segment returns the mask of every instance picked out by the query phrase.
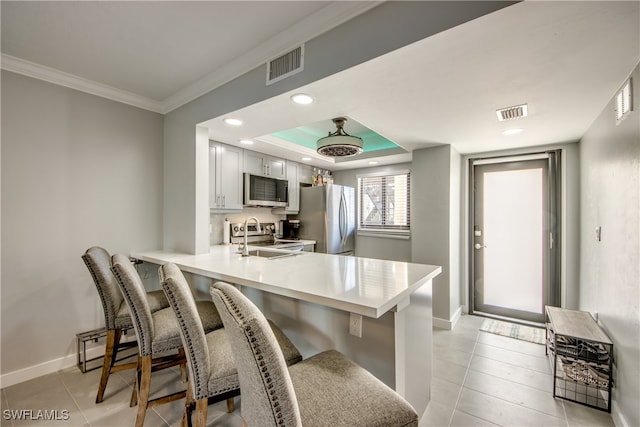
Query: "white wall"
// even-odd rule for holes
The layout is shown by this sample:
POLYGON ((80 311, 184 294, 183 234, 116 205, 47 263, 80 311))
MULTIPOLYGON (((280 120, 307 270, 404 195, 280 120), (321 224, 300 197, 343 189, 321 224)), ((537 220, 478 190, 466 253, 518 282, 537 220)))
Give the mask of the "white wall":
POLYGON ((638 108, 640 99, 640 66, 633 71, 634 111, 616 127, 613 100, 608 104, 580 142, 581 185, 580 304, 580 309, 599 313, 599 320, 614 343, 614 351, 617 373, 615 380, 613 414, 618 425, 640 426, 640 408, 638 401, 640 390, 640 113, 638 108), (602 227, 602 239, 598 242, 595 237, 595 227, 602 227))
POLYGON ((161 115, 8 72, 2 70, 2 155, 1 159, 2 207, 1 311, 2 323, 1 339, 3 387, 30 374, 18 370, 44 364, 30 373, 42 372, 75 362, 75 334, 103 326, 104 318, 97 293, 90 276, 80 257, 89 246, 99 245, 114 253, 155 249, 162 246, 162 212, 163 128, 161 115))
MULTIPOLYGON (((361 257, 384 259, 407 262, 411 262, 411 243, 410 239, 399 239, 380 236, 376 237, 356 235, 355 251, 355 255, 361 257)), ((393 165, 337 171, 333 172, 335 183, 356 188, 358 184, 357 179, 358 175, 373 173, 387 172, 391 173, 398 170, 411 170, 411 163, 402 163, 393 165)))

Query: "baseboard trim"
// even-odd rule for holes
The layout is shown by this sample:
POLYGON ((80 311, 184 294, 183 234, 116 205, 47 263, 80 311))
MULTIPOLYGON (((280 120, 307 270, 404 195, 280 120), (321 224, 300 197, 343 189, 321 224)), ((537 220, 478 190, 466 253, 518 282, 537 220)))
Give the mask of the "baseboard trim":
POLYGON ((619 406, 615 400, 613 400, 611 410, 612 408, 611 415, 611 416, 616 427, 630 427, 624 416, 622 414, 619 409, 619 406))
MULTIPOLYGON (((4 388, 30 380, 38 377, 56 372, 60 370, 75 366, 77 365, 77 354, 73 353, 66 356, 14 371, 0 375, 0 387, 4 388)), ((87 357, 88 359, 104 355, 104 345, 90 348, 87 348, 87 357)))
POLYGON ((433 326, 442 329, 448 330, 452 330, 455 326, 459 320, 462 314, 463 307, 459 306, 454 313, 450 319, 442 319, 437 317, 433 317, 433 326))

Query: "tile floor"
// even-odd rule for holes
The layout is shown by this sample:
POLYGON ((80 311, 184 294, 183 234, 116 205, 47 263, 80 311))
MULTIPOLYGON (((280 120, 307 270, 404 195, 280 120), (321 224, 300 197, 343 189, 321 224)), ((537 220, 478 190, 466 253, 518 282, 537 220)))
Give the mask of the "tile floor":
MULTIPOLYGON (((432 399, 421 421, 420 426, 614 426, 608 413, 553 398, 551 392, 551 376, 543 346, 478 331, 484 318, 472 316, 463 316, 453 331, 434 329, 434 376, 432 384, 432 399)), ((96 406, 94 399, 100 372, 96 370, 83 374, 74 367, 1 390, 1 427, 44 426, 133 426, 136 410, 128 406, 133 376, 131 371, 113 374, 110 379, 104 402, 96 406), (32 418, 37 418, 37 409, 58 410, 58 418, 69 419, 54 421, 5 419, 5 410, 32 409, 32 418)), ((145 426, 179 426, 183 400, 170 403, 147 411, 145 426)), ((228 415, 224 402, 209 407, 208 425, 219 427, 241 427, 240 411, 241 401, 236 397, 236 411, 228 415)), ((178 368, 154 374, 153 389, 157 394, 175 391, 180 387, 178 368)))
POLYGON ((500 336, 480 331, 484 318, 473 316, 463 316, 453 330, 434 329, 434 354, 432 392, 431 400, 425 414, 421 420, 420 426, 614 426, 611 416, 605 412, 558 399, 552 397, 552 373, 542 345, 500 336))

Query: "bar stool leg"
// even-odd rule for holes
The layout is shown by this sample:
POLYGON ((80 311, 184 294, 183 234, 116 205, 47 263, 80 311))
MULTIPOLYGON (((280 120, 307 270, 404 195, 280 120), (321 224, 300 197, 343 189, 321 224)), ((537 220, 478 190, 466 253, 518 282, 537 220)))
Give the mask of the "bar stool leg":
POLYGON ((106 337, 106 345, 104 358, 101 377, 96 398, 96 403, 102 402, 104 398, 104 394, 111 371, 116 358, 117 350, 122 333, 122 329, 108 329, 106 337))
POLYGON ((139 376, 138 407, 135 426, 138 427, 143 427, 149 398, 151 377, 152 355, 149 355, 141 357, 141 367, 139 376))

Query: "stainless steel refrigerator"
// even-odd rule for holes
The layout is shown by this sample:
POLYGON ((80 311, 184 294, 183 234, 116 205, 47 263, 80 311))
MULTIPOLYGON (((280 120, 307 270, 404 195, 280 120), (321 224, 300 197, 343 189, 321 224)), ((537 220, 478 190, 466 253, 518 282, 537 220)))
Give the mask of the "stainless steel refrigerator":
POLYGON ((355 188, 330 184, 326 186, 300 188, 300 209, 297 217, 300 221, 300 227, 299 238, 316 241, 315 251, 332 254, 353 255, 355 247, 355 225, 356 221, 355 188))

